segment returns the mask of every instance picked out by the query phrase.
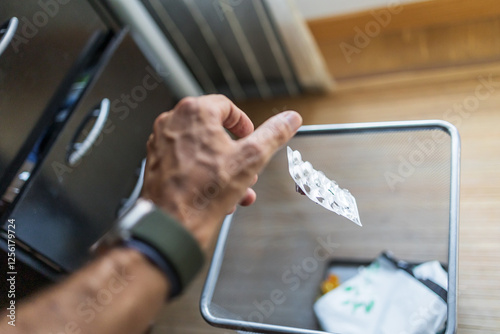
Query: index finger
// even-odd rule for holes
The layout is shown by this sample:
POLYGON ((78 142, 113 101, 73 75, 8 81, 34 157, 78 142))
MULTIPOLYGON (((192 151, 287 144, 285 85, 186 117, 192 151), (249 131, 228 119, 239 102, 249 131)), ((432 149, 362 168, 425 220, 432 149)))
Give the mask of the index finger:
POLYGON ((242 138, 247 136, 253 132, 254 126, 249 117, 228 98, 222 95, 206 95, 198 98, 200 106, 206 106, 215 112, 219 114, 221 123, 225 128, 236 136, 242 138))

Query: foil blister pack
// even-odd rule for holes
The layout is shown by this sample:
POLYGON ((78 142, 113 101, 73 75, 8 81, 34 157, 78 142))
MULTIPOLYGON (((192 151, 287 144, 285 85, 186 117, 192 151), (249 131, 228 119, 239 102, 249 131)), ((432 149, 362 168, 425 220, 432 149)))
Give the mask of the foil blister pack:
POLYGON ((315 170, 310 162, 306 161, 302 161, 302 157, 299 151, 287 147, 287 152, 289 172, 296 184, 305 195, 314 202, 329 210, 334 212, 350 220, 356 224, 362 226, 360 219, 356 201, 352 194, 346 189, 342 189, 336 182, 327 178, 323 172, 315 170))

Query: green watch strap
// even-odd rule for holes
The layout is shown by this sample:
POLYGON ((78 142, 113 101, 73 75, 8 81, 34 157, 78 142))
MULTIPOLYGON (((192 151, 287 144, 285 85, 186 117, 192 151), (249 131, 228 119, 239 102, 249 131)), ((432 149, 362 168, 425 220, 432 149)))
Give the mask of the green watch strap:
POLYGON ((197 242, 191 234, 174 219, 157 208, 144 216, 137 224, 130 229, 131 236, 146 243, 154 248, 163 255, 173 268, 178 276, 181 284, 181 289, 185 288, 201 268, 204 262, 204 255, 197 242))

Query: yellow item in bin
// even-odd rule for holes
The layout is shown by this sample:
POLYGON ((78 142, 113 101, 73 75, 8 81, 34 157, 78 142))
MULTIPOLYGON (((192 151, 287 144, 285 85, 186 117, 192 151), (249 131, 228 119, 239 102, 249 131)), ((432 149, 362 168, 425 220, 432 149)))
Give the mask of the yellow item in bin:
POLYGON ((334 274, 330 273, 327 278, 321 283, 321 287, 320 287, 322 295, 323 295, 331 291, 336 288, 340 285, 340 280, 338 276, 334 274))

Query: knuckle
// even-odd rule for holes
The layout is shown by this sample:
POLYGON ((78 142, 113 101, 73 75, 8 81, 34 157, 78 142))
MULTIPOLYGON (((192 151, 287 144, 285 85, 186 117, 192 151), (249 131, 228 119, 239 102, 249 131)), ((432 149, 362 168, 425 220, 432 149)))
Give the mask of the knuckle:
POLYGON ((216 99, 218 99, 222 101, 228 101, 229 103, 230 99, 229 98, 222 94, 211 94, 210 96, 216 99))
POLYGON ((243 163, 246 165, 252 165, 263 160, 265 155, 263 149, 257 142, 253 141, 247 141, 243 146, 241 150, 242 156, 244 160, 243 163))
POLYGON ((151 134, 148 139, 146 145, 147 150, 152 152, 156 146, 155 142, 156 140, 156 136, 153 134, 151 134))
POLYGON ((174 110, 175 111, 174 116, 180 123, 187 122, 191 119, 197 119, 201 117, 205 112, 203 110, 207 108, 200 102, 199 98, 195 97, 185 97, 179 101, 174 110))
POLYGON ((166 123, 169 116, 168 112, 162 112, 155 120, 153 126, 153 132, 157 132, 163 128, 166 123))
POLYGON ((148 138, 147 143, 146 143, 148 147, 152 145, 153 145, 155 136, 153 135, 155 134, 150 134, 148 138))
POLYGON ((175 109, 182 111, 188 110, 192 110, 196 109, 198 102, 197 103, 197 98, 193 97, 184 97, 178 102, 176 107, 175 109))

